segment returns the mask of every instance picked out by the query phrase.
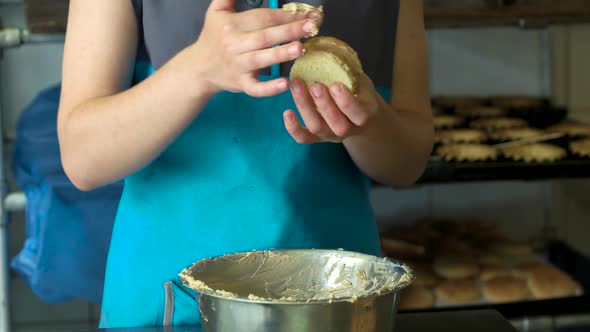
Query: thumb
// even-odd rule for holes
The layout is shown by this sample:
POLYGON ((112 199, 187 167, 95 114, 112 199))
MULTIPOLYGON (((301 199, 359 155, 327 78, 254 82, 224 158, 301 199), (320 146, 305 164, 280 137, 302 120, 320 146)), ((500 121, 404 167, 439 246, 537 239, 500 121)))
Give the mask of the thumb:
POLYGON ((210 9, 216 11, 229 11, 234 12, 235 8, 235 0, 212 0, 211 4, 210 5, 210 9))

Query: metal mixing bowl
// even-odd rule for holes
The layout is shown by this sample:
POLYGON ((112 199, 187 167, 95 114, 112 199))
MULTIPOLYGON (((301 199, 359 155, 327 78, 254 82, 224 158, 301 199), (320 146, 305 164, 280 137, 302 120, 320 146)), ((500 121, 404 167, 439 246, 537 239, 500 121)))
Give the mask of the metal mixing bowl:
POLYGON ((279 251, 265 251, 233 254, 202 260, 181 272, 180 277, 184 284, 197 292, 203 330, 210 332, 317 332, 392 332, 399 301, 399 292, 414 281, 414 274, 408 266, 392 260, 351 252, 336 250, 283 250, 279 251))

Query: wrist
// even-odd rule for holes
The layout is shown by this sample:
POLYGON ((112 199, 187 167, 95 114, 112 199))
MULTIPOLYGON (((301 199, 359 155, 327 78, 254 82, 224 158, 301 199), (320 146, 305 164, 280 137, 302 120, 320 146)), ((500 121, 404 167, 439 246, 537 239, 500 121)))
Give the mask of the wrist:
POLYGON ((184 69, 188 75, 188 86, 194 87, 190 90, 194 92, 194 97, 200 98, 205 97, 209 98, 223 90, 219 88, 212 82, 212 69, 209 68, 211 61, 206 61, 207 55, 199 48, 197 43, 196 43, 189 46, 182 51, 183 62, 185 62, 184 69))

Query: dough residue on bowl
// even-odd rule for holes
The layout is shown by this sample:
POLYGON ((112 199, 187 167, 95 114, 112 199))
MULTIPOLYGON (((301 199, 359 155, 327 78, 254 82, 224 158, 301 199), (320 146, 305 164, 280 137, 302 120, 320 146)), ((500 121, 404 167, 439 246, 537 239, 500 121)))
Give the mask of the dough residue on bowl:
POLYGON ((306 251, 257 251, 241 254, 227 255, 201 261, 186 269, 179 275, 184 284, 197 292, 222 297, 261 302, 298 302, 302 303, 344 301, 353 302, 360 298, 376 296, 405 287, 413 282, 413 274, 407 266, 395 263, 388 259, 341 251, 304 250, 306 251))

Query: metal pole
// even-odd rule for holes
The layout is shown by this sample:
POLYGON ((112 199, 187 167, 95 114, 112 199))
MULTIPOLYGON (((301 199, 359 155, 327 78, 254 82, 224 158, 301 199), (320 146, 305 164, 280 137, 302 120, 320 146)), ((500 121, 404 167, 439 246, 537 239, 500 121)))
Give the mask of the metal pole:
POLYGON ((13 48, 20 47, 26 44, 36 44, 59 43, 63 43, 65 40, 65 34, 61 33, 48 33, 40 34, 32 33, 28 30, 24 29, 12 28, 6 28, 4 29, 0 29, 0 49, 5 48, 13 48))
MULTIPOLYGON (((9 237, 8 226, 8 220, 6 216, 6 212, 4 206, 4 201, 6 189, 4 162, 4 124, 2 111, 3 110, 0 102, 0 203, 0 293, 0 332, 11 332, 11 307, 10 302, 11 298, 10 285, 10 272, 8 246, 9 237)), ((11 46, 16 43, 16 33, 14 29, 8 30, 0 30, 0 55, 4 46, 11 46)))
MULTIPOLYGON (((8 222, 4 205, 4 201, 6 190, 6 188, 4 157, 5 159, 3 139, 0 139, 0 146, 0 216, 0 332, 10 332, 11 324, 10 295, 10 270, 9 263, 8 242, 9 238, 8 229, 8 222)), ((3 138, 4 132, 2 117, 0 115, 0 138, 3 138)))

